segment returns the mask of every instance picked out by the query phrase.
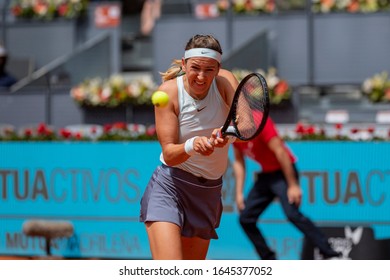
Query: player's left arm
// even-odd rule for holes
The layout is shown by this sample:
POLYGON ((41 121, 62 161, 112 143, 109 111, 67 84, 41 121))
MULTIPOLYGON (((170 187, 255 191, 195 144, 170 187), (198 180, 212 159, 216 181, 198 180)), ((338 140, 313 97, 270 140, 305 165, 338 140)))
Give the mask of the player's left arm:
MULTIPOLYGON (((220 68, 217 78, 217 85, 220 93, 223 99, 230 109, 232 105, 235 94, 238 87, 239 83, 237 79, 231 71, 220 68)), ((252 116, 250 108, 245 99, 239 99, 240 104, 239 107, 241 111, 237 113, 236 122, 239 123, 241 119, 242 124, 252 124, 252 116)), ((234 141, 242 141, 235 138, 234 141)), ((254 127, 250 125, 250 129, 254 127)))
POLYGON ((177 90, 175 86, 176 80, 170 80, 160 85, 159 90, 163 91, 167 93, 169 97, 169 103, 165 106, 154 107, 155 113, 155 118, 156 132, 161 146, 164 159, 167 165, 173 166, 185 161, 190 157, 184 150, 184 143, 179 144, 179 136, 178 119, 177 117, 178 113, 177 90))
MULTIPOLYGON (((221 68, 216 78, 217 87, 220 94, 226 105, 230 108, 231 106, 235 91, 238 86, 238 82, 236 78, 233 73, 225 69, 221 68)), ((220 134, 221 127, 213 131, 210 137, 210 142, 216 147, 224 147, 229 141, 229 137, 220 137, 221 133, 220 134)))

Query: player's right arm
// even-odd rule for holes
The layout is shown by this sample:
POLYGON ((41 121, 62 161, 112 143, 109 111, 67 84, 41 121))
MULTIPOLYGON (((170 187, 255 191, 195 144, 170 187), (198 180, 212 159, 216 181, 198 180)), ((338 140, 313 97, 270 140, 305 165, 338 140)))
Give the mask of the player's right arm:
POLYGON ((190 157, 184 150, 184 144, 179 144, 179 128, 178 117, 179 107, 178 109, 176 78, 162 83, 158 89, 167 93, 169 97, 169 101, 167 105, 163 107, 154 106, 156 131, 158 139, 162 148, 162 151, 165 163, 170 166, 176 165, 182 163, 190 157))

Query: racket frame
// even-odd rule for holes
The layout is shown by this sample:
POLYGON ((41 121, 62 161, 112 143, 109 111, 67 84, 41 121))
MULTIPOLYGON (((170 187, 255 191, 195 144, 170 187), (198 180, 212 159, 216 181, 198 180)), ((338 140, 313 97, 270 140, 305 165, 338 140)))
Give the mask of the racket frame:
POLYGON ((228 135, 234 136, 243 141, 248 141, 254 138, 263 130, 269 115, 269 111, 270 105, 268 87, 267 83, 265 79, 261 74, 253 72, 244 77, 242 81, 239 84, 235 92, 229 112, 226 120, 224 124, 221 129, 222 136, 224 137, 228 135), (265 103, 262 121, 256 131, 251 137, 247 138, 243 137, 239 132, 237 128, 237 123, 235 122, 236 116, 236 109, 241 90, 245 85, 248 80, 253 76, 257 76, 261 83, 263 87, 264 93, 265 103))

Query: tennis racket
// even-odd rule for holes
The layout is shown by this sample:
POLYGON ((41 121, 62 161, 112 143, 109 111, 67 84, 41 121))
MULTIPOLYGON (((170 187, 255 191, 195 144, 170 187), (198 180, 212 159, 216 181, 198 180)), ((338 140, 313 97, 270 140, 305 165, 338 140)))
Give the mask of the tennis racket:
POLYGON ((241 140, 246 141, 250 140, 257 136, 263 129, 266 123, 269 113, 269 98, 268 87, 265 79, 260 73, 251 73, 244 78, 239 84, 235 93, 228 116, 221 130, 222 136, 230 135, 236 137, 241 140))

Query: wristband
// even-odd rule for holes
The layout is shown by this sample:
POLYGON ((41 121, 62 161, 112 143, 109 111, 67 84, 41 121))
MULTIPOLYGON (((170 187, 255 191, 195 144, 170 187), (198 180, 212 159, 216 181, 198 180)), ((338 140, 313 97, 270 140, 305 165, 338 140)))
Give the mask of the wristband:
POLYGON ((195 138, 197 138, 197 136, 191 138, 187 140, 186 141, 184 147, 185 152, 189 155, 191 156, 196 154, 197 152, 194 150, 193 145, 195 138))

